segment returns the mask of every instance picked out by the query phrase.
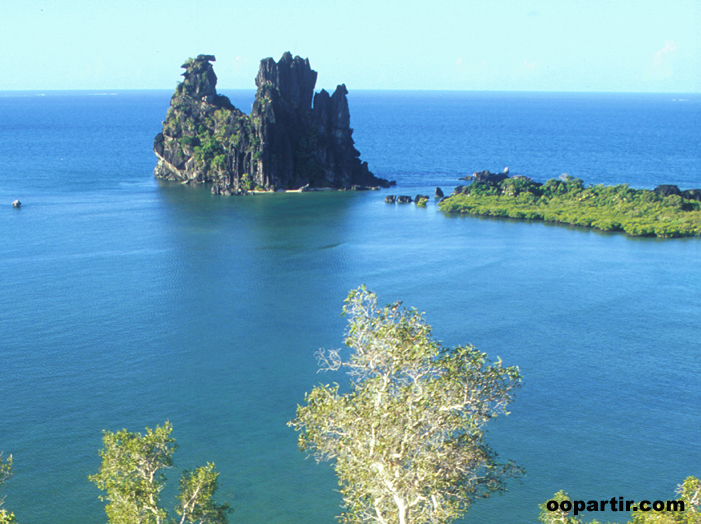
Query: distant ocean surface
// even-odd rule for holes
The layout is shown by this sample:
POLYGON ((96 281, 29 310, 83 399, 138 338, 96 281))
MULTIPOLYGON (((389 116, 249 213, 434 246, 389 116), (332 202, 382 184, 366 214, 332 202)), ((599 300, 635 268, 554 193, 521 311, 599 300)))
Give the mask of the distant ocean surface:
MULTIPOLYGON (((171 420, 179 447, 162 502, 172 508, 180 469, 215 461, 220 474, 219 500, 233 505, 232 522, 276 524, 330 524, 341 510, 334 470, 297 452, 296 434, 285 425, 308 390, 320 382, 345 381, 344 375, 316 374, 315 350, 342 346, 346 320, 339 315, 348 291, 365 283, 385 304, 399 299, 423 312, 445 346, 471 343, 494 358, 520 367, 525 380, 509 415, 492 422, 487 439, 503 460, 512 459, 526 468, 527 476, 503 495, 473 505, 464 522, 536 524, 539 505, 561 488, 577 499, 672 499, 676 485, 701 469, 701 239, 643 239, 545 223, 442 215, 432 198, 436 185, 449 194, 462 176, 486 169, 526 175, 541 182, 567 172, 589 184, 626 184, 639 189, 674 183, 682 189, 701 188, 701 95, 350 91, 349 104, 356 146, 374 174, 398 182, 391 190, 219 197, 204 189, 160 182, 151 175, 157 159, 151 149, 167 110, 171 92, 0 92, 0 451, 14 456, 15 477, 4 486, 5 506, 24 524, 105 523, 104 505, 87 476, 99 470, 102 429, 142 431, 171 420), (431 194, 428 208, 384 204, 387 194, 431 194)), ((252 91, 224 91, 237 107, 250 111, 252 91)), ((625 521, 626 513, 588 514, 589 519, 625 521)))

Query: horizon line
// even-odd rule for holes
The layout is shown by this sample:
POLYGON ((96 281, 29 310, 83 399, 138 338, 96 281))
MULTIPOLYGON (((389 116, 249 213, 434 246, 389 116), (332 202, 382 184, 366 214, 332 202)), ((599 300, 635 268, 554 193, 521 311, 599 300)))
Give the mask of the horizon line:
MULTIPOLYGON (((647 94, 670 95, 701 95, 701 91, 640 91, 596 90, 544 90, 522 89, 429 89, 423 88, 419 89, 385 88, 354 88, 348 93, 361 91, 407 93, 411 92, 460 93, 515 93, 568 94, 647 94)), ((175 88, 140 88, 52 88, 44 89, 38 88, 16 89, 0 89, 0 93, 46 93, 77 92, 101 94, 107 94, 121 92, 149 91, 153 92, 158 91, 174 92, 175 88)), ((257 88, 218 88, 217 92, 226 91, 243 91, 256 92, 257 88)), ((315 93, 325 89, 314 89, 315 93)))

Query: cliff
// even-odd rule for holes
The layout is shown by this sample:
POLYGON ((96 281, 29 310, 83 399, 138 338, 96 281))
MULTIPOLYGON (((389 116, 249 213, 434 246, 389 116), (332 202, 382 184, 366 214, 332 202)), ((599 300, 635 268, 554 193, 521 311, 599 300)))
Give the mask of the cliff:
POLYGON ((216 58, 211 55, 201 55, 184 63, 184 80, 175 89, 162 131, 154 139, 154 149, 159 161, 154 172, 156 177, 184 182, 211 183, 214 194, 239 194, 252 189, 266 190, 328 187, 340 189, 358 186, 390 186, 389 181, 374 177, 354 146, 345 84, 339 85, 332 96, 324 90, 314 94, 317 72, 311 69, 309 61, 286 52, 277 63, 272 58, 262 59, 256 80, 257 92, 250 115, 245 114, 233 106, 227 97, 216 93, 217 78, 211 64, 216 58))

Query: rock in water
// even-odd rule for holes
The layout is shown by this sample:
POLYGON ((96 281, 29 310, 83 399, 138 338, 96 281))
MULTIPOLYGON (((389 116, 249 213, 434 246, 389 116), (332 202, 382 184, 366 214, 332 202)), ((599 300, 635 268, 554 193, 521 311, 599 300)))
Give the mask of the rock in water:
POLYGON ((21 203, 19 200, 16 200, 12 202, 13 207, 18 208, 20 208, 22 204, 21 203))
POLYGON ((245 114, 233 106, 227 97, 216 93, 217 78, 211 63, 216 60, 213 55, 201 55, 184 63, 184 80, 176 88, 161 132, 155 137, 153 149, 159 159, 154 172, 156 177, 184 182, 212 183, 212 192, 218 194, 239 194, 253 189, 266 190, 330 187, 375 186, 389 187, 388 181, 375 177, 369 170, 366 162, 361 162, 353 140, 345 85, 339 85, 331 96, 325 89, 314 95, 317 73, 310 68, 309 60, 286 52, 277 63, 271 58, 262 59, 256 80, 257 92, 250 115, 245 114))
POLYGON ((417 194, 414 201, 415 202, 417 206, 424 207, 426 206, 429 199, 428 195, 423 195, 417 194))

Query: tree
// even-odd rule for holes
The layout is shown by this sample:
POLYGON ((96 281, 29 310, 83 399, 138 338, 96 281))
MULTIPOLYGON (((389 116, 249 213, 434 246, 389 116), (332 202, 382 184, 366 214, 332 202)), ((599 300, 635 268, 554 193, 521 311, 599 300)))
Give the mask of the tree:
POLYGON ((378 309, 376 295, 362 287, 349 293, 342 312, 350 319, 345 343, 350 349, 350 358, 344 362, 338 350, 318 352, 322 369, 333 370, 347 367, 350 377, 349 392, 341 394, 338 385, 319 385, 305 396, 305 406, 298 406, 296 418, 288 424, 300 432, 299 447, 314 454, 317 461, 333 459, 346 511, 338 518, 345 523, 443 524, 461 516, 475 500, 505 490, 505 479, 522 475, 523 471, 512 463, 498 464, 495 453, 484 440, 484 424, 505 410, 521 382, 518 367, 501 367, 501 361, 492 364, 485 355, 469 345, 446 349, 431 337, 431 328, 417 311, 400 308, 398 303, 378 309))
MULTIPOLYGON (((170 435, 173 426, 167 421, 162 427, 146 428, 146 435, 122 430, 115 433, 104 430, 104 448, 98 452, 102 459, 102 465, 98 474, 88 477, 99 488, 107 493, 99 499, 109 501, 105 509, 110 524, 165 524, 168 520, 167 511, 160 506, 160 493, 166 484, 166 477, 162 470, 173 466, 172 456, 178 446, 170 435)), ((178 503, 175 509, 178 519, 170 519, 171 523, 186 524, 224 524, 228 521, 227 514, 230 510, 228 504, 218 505, 212 499, 216 491, 218 474, 213 463, 192 471, 184 471, 181 477, 178 503)))
MULTIPOLYGON (((8 455, 7 459, 3 459, 2 453, 0 451, 0 487, 12 476, 12 455, 8 455)), ((16 519, 14 513, 10 513, 6 510, 1 508, 4 502, 4 496, 0 498, 0 523, 1 524, 16 524, 16 519)))
POLYGON ((676 511, 665 509, 660 512, 643 511, 641 508, 631 513, 632 521, 628 524, 701 524, 701 481, 697 477, 690 476, 685 479, 685 481, 677 486, 676 492, 678 499, 684 502, 684 508, 682 512, 678 506, 676 511))
MULTIPOLYGON (((632 505, 631 512, 631 520, 626 524, 701 524, 701 482, 698 478, 691 476, 678 486, 676 492, 679 498, 672 505, 661 503, 660 508, 655 507, 657 503, 646 502, 644 508, 642 503, 632 505), (680 500, 684 505, 679 504, 680 500)), ((579 503, 579 512, 583 511, 585 501, 577 501, 573 503, 566 493, 560 491, 554 495, 551 500, 540 505, 541 512, 538 520, 545 524, 586 524, 582 516, 569 516, 570 511, 579 503), (562 502, 567 502, 567 509, 562 510, 562 502), (553 501, 558 502, 549 509, 548 505, 553 501)), ((590 501, 587 506, 593 505, 598 509, 598 501, 590 501)), ((587 524, 599 524, 598 520, 592 520, 587 524)))

